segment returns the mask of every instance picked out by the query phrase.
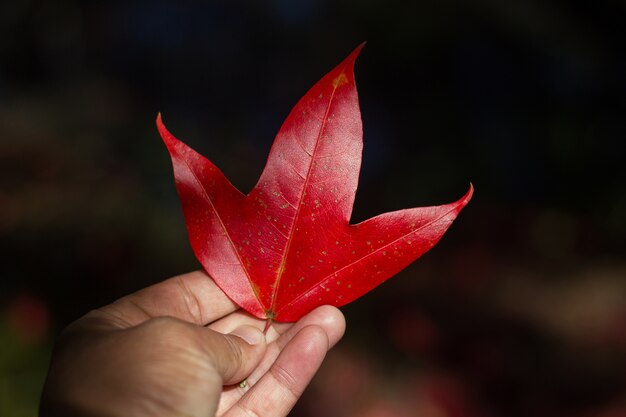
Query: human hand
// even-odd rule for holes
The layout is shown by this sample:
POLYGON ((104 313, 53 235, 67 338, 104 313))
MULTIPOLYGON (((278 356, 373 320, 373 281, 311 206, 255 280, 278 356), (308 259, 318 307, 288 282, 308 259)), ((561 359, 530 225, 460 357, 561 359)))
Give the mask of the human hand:
POLYGON ((286 416, 299 398, 321 364, 327 351, 342 337, 345 327, 344 317, 338 309, 328 306, 319 307, 295 323, 273 323, 264 336, 261 330, 267 323, 240 310, 214 283, 205 273, 199 271, 175 277, 125 297, 107 306, 92 311, 68 327, 57 344, 43 392, 40 410, 40 416, 228 416, 286 416))

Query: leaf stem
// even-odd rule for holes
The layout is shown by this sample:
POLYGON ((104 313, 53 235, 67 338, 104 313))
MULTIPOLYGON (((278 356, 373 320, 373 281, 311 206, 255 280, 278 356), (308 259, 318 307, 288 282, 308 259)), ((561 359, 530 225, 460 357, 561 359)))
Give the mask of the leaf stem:
POLYGON ((275 316, 275 314, 273 310, 271 309, 266 311, 266 315, 267 321, 264 329, 263 332, 264 336, 266 334, 274 320, 275 316))

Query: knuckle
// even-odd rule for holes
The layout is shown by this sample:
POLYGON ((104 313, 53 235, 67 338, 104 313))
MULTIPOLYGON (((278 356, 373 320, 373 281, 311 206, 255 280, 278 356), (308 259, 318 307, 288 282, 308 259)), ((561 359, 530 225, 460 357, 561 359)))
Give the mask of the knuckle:
POLYGON ((202 304, 196 294, 194 294, 181 276, 175 278, 175 283, 179 286, 185 308, 194 321, 198 323, 204 323, 204 317, 205 315, 202 306, 202 304))
POLYGON ((239 412, 236 414, 240 415, 239 414, 245 417, 263 417, 258 412, 251 408, 247 406, 243 405, 239 403, 234 404, 234 409, 239 412))
POLYGON ((303 392, 297 388, 298 386, 297 380, 293 374, 287 369, 276 363, 271 367, 270 372, 273 378, 279 385, 283 387, 297 399, 303 392))
POLYGON ((244 360, 244 353, 240 343, 237 337, 230 336, 225 338, 228 353, 232 359, 230 362, 234 368, 230 370, 233 373, 237 371, 242 364, 244 360))
POLYGON ((173 328, 178 327, 179 321, 171 317, 165 317, 157 317, 150 320, 147 323, 148 326, 154 329, 164 331, 168 331, 173 328))
POLYGON ((250 407, 239 403, 236 403, 233 407, 233 411, 236 411, 235 415, 240 415, 244 417, 262 417, 261 414, 250 407))
POLYGON ((189 331, 186 325, 175 318, 169 317, 158 317, 145 322, 142 326, 146 334, 155 341, 166 342, 174 342, 181 340, 188 339, 189 331))

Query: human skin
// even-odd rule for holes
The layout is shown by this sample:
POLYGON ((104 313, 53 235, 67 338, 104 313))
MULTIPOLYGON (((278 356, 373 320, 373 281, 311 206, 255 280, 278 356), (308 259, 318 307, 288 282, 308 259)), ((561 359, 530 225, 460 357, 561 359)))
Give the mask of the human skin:
POLYGON ((264 335, 265 321, 251 316, 240 309, 223 293, 205 273, 198 271, 175 277, 122 298, 107 306, 91 311, 68 327, 61 336, 56 346, 42 395, 39 416, 132 417, 155 416, 212 416, 245 417, 287 416, 320 366, 327 352, 344 335, 345 321, 339 310, 330 306, 318 307, 295 323, 273 323, 264 335))

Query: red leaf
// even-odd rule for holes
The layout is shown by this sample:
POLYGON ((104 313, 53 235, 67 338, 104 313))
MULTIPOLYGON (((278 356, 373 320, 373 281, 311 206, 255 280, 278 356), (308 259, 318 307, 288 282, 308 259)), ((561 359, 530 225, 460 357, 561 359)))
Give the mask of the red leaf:
POLYGON ((254 316, 279 321, 295 321, 315 307, 325 304, 341 306, 361 296, 398 272, 433 247, 471 197, 473 187, 458 201, 447 205, 401 210, 380 215, 356 225, 349 224, 361 164, 362 128, 353 68, 362 44, 340 64, 317 83, 294 107, 282 126, 273 144, 266 167, 254 189, 247 196, 239 192, 211 162, 178 140, 167 131, 159 116, 157 120, 158 129, 171 155, 177 188, 183 208, 190 240, 195 254, 208 273, 230 298, 254 316))

